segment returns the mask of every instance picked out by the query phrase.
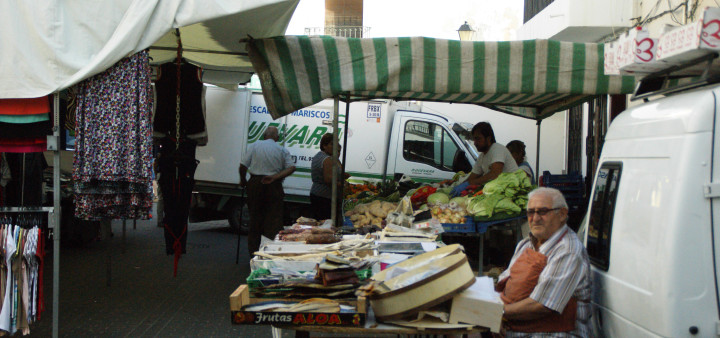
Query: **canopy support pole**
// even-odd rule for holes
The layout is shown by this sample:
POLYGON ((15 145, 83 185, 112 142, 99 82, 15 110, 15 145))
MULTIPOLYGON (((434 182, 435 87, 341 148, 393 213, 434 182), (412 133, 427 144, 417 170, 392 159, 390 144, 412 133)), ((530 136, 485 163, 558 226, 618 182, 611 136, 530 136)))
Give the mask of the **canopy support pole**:
POLYGON ((541 128, 541 124, 542 120, 537 120, 537 130, 536 135, 537 133, 536 148, 536 166, 535 170, 536 176, 535 178, 538 185, 540 185, 540 178, 541 174, 539 170, 540 156, 540 144, 541 128))
POLYGON ((53 154, 53 201, 54 211, 52 215, 54 224, 53 235, 53 268, 52 309, 53 313, 52 320, 52 337, 55 338, 59 337, 59 284, 60 262, 60 236, 61 232, 60 171, 60 111, 59 93, 53 94, 53 135, 55 147, 53 154))
POLYGON ((338 197, 337 195, 338 189, 336 182, 338 182, 338 173, 334 167, 338 160, 338 149, 337 145, 339 144, 338 132, 339 108, 339 96, 336 96, 333 101, 333 118, 332 122, 333 134, 332 160, 333 165, 332 176, 332 180, 331 213, 331 217, 334 226, 339 226, 342 224, 338 224, 338 217, 337 213, 338 197))
MULTIPOLYGON (((344 132, 343 145, 343 149, 346 149, 343 153, 342 164, 346 163, 348 135, 350 106, 351 102, 350 98, 350 94, 346 95, 346 108, 345 112, 346 114, 344 126, 345 131, 344 132)), ((341 168, 342 176, 343 178, 345 173, 345 169, 344 164, 341 168)))

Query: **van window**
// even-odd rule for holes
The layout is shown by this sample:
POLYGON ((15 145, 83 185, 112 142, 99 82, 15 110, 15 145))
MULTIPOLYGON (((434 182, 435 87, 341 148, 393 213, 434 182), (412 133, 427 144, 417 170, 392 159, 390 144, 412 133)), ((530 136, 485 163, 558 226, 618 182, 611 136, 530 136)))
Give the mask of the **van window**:
POLYGON ((452 171, 454 158, 459 148, 448 132, 438 124, 422 121, 408 121, 406 124, 403 142, 403 156, 405 160, 415 162, 423 163, 442 170, 448 171, 452 171))
POLYGON ((609 261, 611 237, 612 224, 619 180, 622 169, 621 163, 617 162, 603 163, 599 171, 594 188, 594 195, 591 204, 590 218, 588 223, 587 246, 587 250, 592 264, 600 269, 607 270, 609 266, 609 261))

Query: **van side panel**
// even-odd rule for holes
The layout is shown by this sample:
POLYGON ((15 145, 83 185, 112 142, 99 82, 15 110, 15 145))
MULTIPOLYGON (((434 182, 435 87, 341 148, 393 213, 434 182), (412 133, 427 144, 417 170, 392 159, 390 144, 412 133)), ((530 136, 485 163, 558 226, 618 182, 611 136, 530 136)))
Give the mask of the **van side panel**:
MULTIPOLYGON (((320 139, 326 132, 332 132, 333 100, 325 100, 306 108, 301 109, 279 119, 273 120, 267 109, 263 96, 259 93, 253 93, 249 111, 250 117, 250 124, 247 130, 247 139, 248 145, 263 139, 263 132, 269 126, 276 126, 280 132, 279 143, 289 151, 296 166, 296 171, 284 180, 283 186, 286 195, 308 196, 312 183, 310 177, 310 170, 312 158, 319 150, 320 139)), ((341 143, 344 131, 344 114, 339 118, 340 137, 341 143)))
MULTIPOLYGON (((363 180, 375 180, 382 179, 385 173, 388 145, 393 118, 397 105, 390 100, 369 101, 354 102, 350 104, 350 113, 348 127, 348 137, 347 148, 342 151, 347 151, 345 167, 347 172, 352 176, 351 180, 355 182, 363 180)), ((345 112, 345 104, 341 102, 341 115, 345 112)))
POLYGON ((206 125, 209 141, 206 146, 197 147, 196 158, 200 161, 195 174, 195 181, 204 181, 235 185, 239 184, 239 177, 238 168, 241 156, 245 147, 246 140, 242 137, 247 129, 247 115, 249 91, 244 90, 232 91, 217 87, 207 86, 206 91, 206 125))
POLYGON ((611 124, 599 164, 610 161, 623 163, 611 232, 609 269, 605 271, 593 266, 594 301, 597 311, 595 321, 601 324, 604 334, 615 337, 660 336, 669 337, 690 336, 689 328, 694 326, 699 329, 699 336, 715 335, 717 317, 710 221, 710 201, 703 196, 703 184, 709 182, 711 169, 712 117, 714 106, 712 95, 695 93, 686 97, 665 98, 623 113, 611 124))

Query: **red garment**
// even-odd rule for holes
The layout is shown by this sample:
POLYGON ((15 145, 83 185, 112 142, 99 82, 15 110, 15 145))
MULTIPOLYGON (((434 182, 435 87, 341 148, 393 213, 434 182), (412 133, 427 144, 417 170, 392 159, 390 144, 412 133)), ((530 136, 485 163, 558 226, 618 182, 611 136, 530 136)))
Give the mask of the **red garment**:
POLYGON ((20 138, 0 138, 0 146, 22 146, 41 145, 47 143, 47 137, 39 137, 37 138, 26 138, 28 139, 20 138))
MULTIPOLYGON (((505 304, 513 304, 529 297, 537 284, 541 274, 547 264, 547 256, 529 248, 527 248, 517 259, 510 269, 510 277, 499 282, 497 288, 501 292, 501 298, 505 304)), ((565 307, 562 313, 553 312, 549 315, 539 319, 533 320, 512 320, 508 321, 508 326, 511 331, 534 333, 539 332, 564 332, 574 330, 577 312, 577 299, 573 296, 565 307)))
POLYGON ((31 145, 0 145, 0 152, 13 153, 28 153, 43 152, 47 150, 47 144, 35 144, 31 145))
POLYGON ((50 100, 48 96, 25 99, 0 99, 0 114, 5 115, 30 115, 46 113, 50 112, 50 100))

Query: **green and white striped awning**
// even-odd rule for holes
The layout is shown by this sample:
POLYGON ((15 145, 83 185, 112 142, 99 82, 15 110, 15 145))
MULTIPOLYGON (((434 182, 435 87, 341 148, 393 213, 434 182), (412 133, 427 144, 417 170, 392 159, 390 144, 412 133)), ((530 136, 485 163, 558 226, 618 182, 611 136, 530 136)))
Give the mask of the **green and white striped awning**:
POLYGON ((262 84, 264 97, 273 117, 278 118, 327 98, 387 98, 399 100, 441 101, 478 104, 527 118, 541 119, 602 94, 625 94, 633 92, 635 78, 626 76, 607 76, 603 74, 604 64, 603 44, 562 42, 549 40, 538 40, 499 42, 466 42, 421 37, 364 39, 331 37, 285 36, 254 40, 249 43, 249 55, 262 84))

